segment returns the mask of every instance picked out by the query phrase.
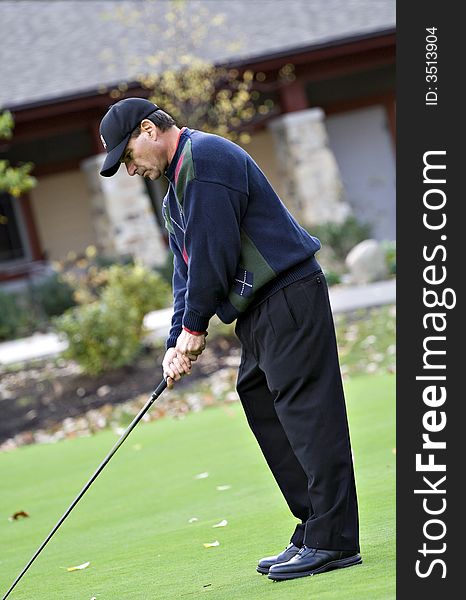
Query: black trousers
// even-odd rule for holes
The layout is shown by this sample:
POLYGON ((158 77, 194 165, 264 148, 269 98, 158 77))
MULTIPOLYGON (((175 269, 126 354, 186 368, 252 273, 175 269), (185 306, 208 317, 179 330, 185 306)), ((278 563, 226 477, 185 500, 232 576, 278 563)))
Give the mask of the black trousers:
POLYGON ((283 288, 254 308, 239 317, 236 327, 236 333, 242 344, 242 357, 238 375, 237 388, 248 422, 293 515, 300 521, 290 539, 295 545, 326 549, 359 551, 358 510, 347 417, 338 357, 333 319, 324 275, 319 272, 283 288))

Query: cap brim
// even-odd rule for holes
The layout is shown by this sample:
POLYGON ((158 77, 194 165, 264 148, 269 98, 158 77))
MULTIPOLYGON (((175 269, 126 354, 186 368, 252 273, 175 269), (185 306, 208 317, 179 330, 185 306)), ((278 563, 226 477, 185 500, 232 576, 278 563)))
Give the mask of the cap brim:
POLYGON ((129 140, 131 134, 128 134, 125 139, 108 153, 101 169, 100 174, 105 177, 109 177, 114 175, 118 170, 120 166, 120 160, 123 153, 129 140))

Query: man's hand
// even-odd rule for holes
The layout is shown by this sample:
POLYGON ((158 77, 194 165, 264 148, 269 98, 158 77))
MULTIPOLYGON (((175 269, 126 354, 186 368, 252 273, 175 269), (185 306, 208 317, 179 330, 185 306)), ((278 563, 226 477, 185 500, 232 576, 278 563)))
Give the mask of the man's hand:
POLYGON ((167 386, 170 390, 173 386, 175 381, 178 381, 185 374, 191 374, 191 360, 184 354, 175 348, 169 348, 166 352, 162 362, 163 374, 167 382, 167 386))
POLYGON ((167 382, 167 386, 170 390, 173 386, 175 381, 178 381, 183 375, 191 373, 191 363, 196 360, 205 348, 206 344, 205 338, 205 334, 199 335, 195 335, 183 330, 179 337, 175 348, 169 348, 166 352, 162 364, 164 377, 167 382))
POLYGON ((192 334, 183 329, 177 340, 176 346, 176 350, 192 361, 197 360, 198 356, 202 353, 206 346, 205 334, 197 335, 192 334))

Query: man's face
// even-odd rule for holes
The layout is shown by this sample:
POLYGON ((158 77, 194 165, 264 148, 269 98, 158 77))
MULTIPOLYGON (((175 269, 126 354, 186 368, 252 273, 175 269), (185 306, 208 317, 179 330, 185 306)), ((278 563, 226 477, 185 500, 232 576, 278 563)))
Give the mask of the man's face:
POLYGON ((132 176, 137 175, 154 180, 160 178, 163 174, 168 166, 165 147, 162 138, 157 136, 154 132, 141 131, 139 137, 131 137, 122 156, 121 162, 125 164, 128 174, 132 176))

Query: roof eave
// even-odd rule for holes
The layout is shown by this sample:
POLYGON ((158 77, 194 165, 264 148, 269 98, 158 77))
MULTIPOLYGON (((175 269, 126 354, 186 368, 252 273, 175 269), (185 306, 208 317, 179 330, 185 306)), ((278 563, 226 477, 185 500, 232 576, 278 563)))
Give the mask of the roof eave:
MULTIPOLYGON (((351 36, 329 40, 314 44, 290 48, 272 53, 251 56, 243 59, 233 59, 220 65, 230 68, 263 67, 268 65, 272 66, 278 62, 294 57, 301 56, 317 55, 327 51, 344 51, 368 41, 371 46, 377 47, 394 43, 393 37, 396 32, 396 28, 392 27, 351 36)), ((103 93, 98 89, 104 87, 108 90, 116 88, 122 81, 118 81, 71 94, 43 98, 33 102, 4 105, 1 110, 9 110, 17 114, 24 111, 39 109, 43 107, 55 107, 88 100, 97 106, 105 104, 109 101, 108 91, 103 93)), ((127 90, 141 90, 140 83, 136 81, 127 81, 127 90)))

